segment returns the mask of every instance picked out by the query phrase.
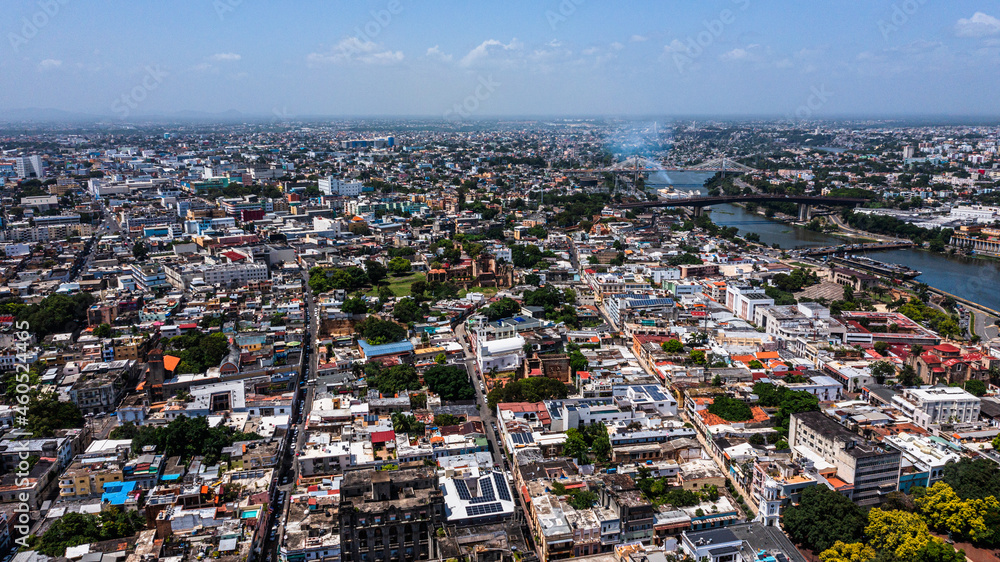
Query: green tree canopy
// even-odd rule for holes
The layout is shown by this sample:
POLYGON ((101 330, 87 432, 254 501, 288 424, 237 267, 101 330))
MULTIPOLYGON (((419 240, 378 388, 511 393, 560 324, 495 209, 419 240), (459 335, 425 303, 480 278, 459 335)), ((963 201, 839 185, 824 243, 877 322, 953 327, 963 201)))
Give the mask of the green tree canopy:
POLYGON ((70 512, 55 520, 42 536, 33 537, 31 548, 43 554, 54 557, 63 557, 67 548, 89 543, 130 537, 145 528, 145 519, 135 510, 125 511, 115 505, 105 509, 99 514, 88 514, 76 512, 70 512))
POLYGON ((60 401, 55 393, 32 393, 27 404, 27 421, 26 430, 36 437, 53 437, 56 429, 82 428, 84 424, 84 417, 78 407, 72 402, 66 402, 60 401))
POLYGON ((483 313, 489 321, 493 321, 514 316, 519 313, 521 307, 520 303, 509 297, 504 297, 484 308, 483 313))
POLYGON ((441 396, 443 401, 453 401, 474 400, 476 396, 475 390, 469 378, 468 373, 465 368, 447 365, 434 365, 426 370, 423 377, 425 382, 430 390, 441 396))
POLYGON ((593 507, 600 499, 597 493, 588 490, 584 490, 573 494, 568 503, 576 509, 583 510, 593 507))
POLYGON ((385 279, 387 275, 387 268, 379 262, 374 260, 365 260, 365 269, 369 282, 377 285, 385 279))
POLYGON ((461 417, 450 414, 438 414, 434 416, 434 424, 437 426, 449 426, 458 425, 463 422, 461 417))
POLYGON ((565 398, 569 392, 569 387, 557 380, 546 377, 532 377, 509 382, 501 387, 495 388, 487 395, 489 406, 493 409, 498 403, 515 402, 538 402, 544 400, 565 398))
POLYGON ((410 298, 403 298, 396 303, 392 311, 392 316, 400 322, 406 323, 423 321, 424 317, 424 312, 414 299, 410 298))
POLYGON ((416 370, 412 365, 402 364, 384 368, 378 363, 370 362, 364 365, 365 374, 368 378, 367 382, 369 387, 375 388, 384 395, 391 396, 409 390, 419 390, 421 386, 416 370))
POLYGON ((390 259, 387 268, 392 275, 398 276, 407 275, 411 270, 411 263, 408 259, 400 257, 390 259))
POLYGON ((985 395, 987 390, 986 384, 982 381, 977 379, 971 379, 966 382, 964 386, 966 391, 978 397, 985 395))
POLYGON ((354 291, 369 285, 370 281, 366 272, 360 267, 352 266, 347 268, 326 269, 319 267, 314 267, 309 270, 309 286, 312 291, 318 293, 324 293, 336 289, 354 291))
POLYGON ((259 435, 239 432, 226 425, 209 426, 205 416, 192 417, 180 416, 165 426, 144 425, 139 428, 132 440, 132 451, 141 452, 144 446, 153 445, 158 453, 167 457, 178 456, 184 460, 203 455, 205 464, 210 465, 217 463, 222 459, 222 450, 239 441, 250 441, 262 439, 259 435))
POLYGON ((778 413, 775 418, 777 428, 780 434, 787 435, 791 414, 819 410, 818 398, 807 391, 793 391, 784 386, 780 387, 769 383, 757 382, 753 388, 753 393, 758 396, 758 403, 764 407, 779 407, 778 413))
POLYGON ((368 311, 368 305, 364 298, 356 297, 352 297, 345 300, 341 307, 341 311, 346 314, 350 314, 354 315, 363 314, 368 311))
POLYGON ((394 431, 398 433, 405 433, 409 436, 416 437, 422 437, 425 432, 425 424, 417 420, 416 416, 408 415, 398 412, 394 412, 391 417, 394 431))
POLYGON ((661 343, 661 347, 664 352, 673 354, 682 353, 684 349, 683 343, 676 339, 671 339, 661 343))
POLYGON ((713 402, 708 408, 708 412, 718 416, 727 421, 745 421, 753 418, 753 413, 750 406, 744 402, 730 397, 726 395, 717 395, 713 398, 713 402))
POLYGON ((895 374, 895 366, 888 361, 882 360, 870 364, 869 369, 878 384, 884 384, 887 379, 893 377, 895 374))
POLYGON ((87 311, 94 301, 94 297, 88 293, 79 293, 71 296, 56 294, 48 296, 38 303, 25 306, 18 309, 17 316, 18 322, 29 322, 30 331, 41 339, 53 333, 71 332, 86 322, 87 311))
POLYGON ((841 494, 822 485, 808 487, 802 491, 799 504, 785 509, 782 522, 785 530, 793 541, 804 544, 815 551, 821 551, 831 548, 837 541, 856 542, 863 537, 867 519, 862 509, 841 494))
POLYGON ((369 316, 363 321, 357 324, 355 327, 358 338, 365 340, 372 345, 377 345, 405 340, 408 332, 406 328, 395 322, 380 319, 374 316, 369 316))
POLYGON ((961 499, 982 499, 989 496, 1000 497, 1000 467, 990 460, 983 458, 976 459, 962 458, 959 462, 945 464, 944 470, 943 481, 949 485, 961 499))
POLYGON ((180 358, 181 362, 177 369, 178 373, 202 373, 213 367, 219 366, 224 358, 230 353, 230 347, 227 336, 220 332, 211 332, 192 331, 169 339, 164 351, 180 358))

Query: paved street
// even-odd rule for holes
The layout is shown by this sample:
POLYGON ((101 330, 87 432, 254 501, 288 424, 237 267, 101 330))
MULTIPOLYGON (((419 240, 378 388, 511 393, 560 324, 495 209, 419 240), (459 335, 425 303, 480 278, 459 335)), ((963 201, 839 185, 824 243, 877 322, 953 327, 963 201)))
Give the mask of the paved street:
POLYGON ((297 392, 297 399, 294 404, 288 431, 296 433, 294 442, 286 442, 276 476, 277 484, 272 501, 274 509, 270 525, 276 532, 272 541, 270 528, 265 537, 260 560, 273 561, 278 559, 278 549, 284 533, 284 515, 288 508, 298 478, 296 456, 303 448, 306 438, 306 420, 311 409, 314 396, 315 373, 317 372, 317 355, 312 352, 315 336, 319 331, 319 318, 315 310, 315 304, 308 286, 308 275, 303 273, 304 297, 306 302, 307 318, 306 330, 302 348, 304 367, 294 381, 294 388, 297 392))
POLYGON ((464 323, 460 323, 455 330, 458 341, 462 345, 465 357, 463 361, 476 392, 477 400, 480 406, 480 414, 494 460, 494 464, 504 467, 508 464, 502 453, 502 449, 497 441, 495 428, 496 420, 493 411, 488 407, 486 395, 481 386, 483 381, 477 373, 477 366, 474 354, 468 345, 468 339, 464 323))
POLYGON ((980 312, 973 312, 974 322, 974 333, 979 336, 983 342, 987 342, 998 337, 999 328, 995 325, 996 319, 980 312))

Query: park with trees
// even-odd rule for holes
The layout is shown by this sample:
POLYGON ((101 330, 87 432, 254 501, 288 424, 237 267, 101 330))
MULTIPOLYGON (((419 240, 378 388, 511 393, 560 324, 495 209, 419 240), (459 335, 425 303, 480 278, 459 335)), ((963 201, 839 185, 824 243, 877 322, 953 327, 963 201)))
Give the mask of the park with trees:
POLYGON ((913 560, 921 562, 960 562, 965 560, 965 551, 950 544, 969 545, 983 549, 994 549, 1000 546, 1000 502, 996 499, 1000 489, 1000 469, 988 459, 964 460, 946 465, 943 479, 929 488, 913 487, 908 493, 894 492, 888 495, 878 508, 860 507, 841 494, 822 485, 812 486, 803 490, 799 502, 783 511, 782 525, 792 541, 819 554, 821 562, 876 562, 896 560, 913 560))

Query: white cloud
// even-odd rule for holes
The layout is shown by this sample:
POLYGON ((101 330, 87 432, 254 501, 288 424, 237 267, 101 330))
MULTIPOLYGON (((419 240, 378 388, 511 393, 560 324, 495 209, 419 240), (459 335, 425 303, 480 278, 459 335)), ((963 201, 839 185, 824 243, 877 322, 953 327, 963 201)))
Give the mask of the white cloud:
POLYGON ((450 54, 446 54, 440 50, 439 46, 435 45, 427 50, 428 51, 424 54, 429 58, 435 59, 444 62, 451 62, 454 57, 450 54))
POLYGON ((242 59, 241 55, 234 53, 219 53, 211 56, 210 59, 216 61, 227 61, 225 62, 234 61, 238 61, 242 59))
POLYGON ((62 65, 62 61, 55 59, 44 59, 38 65, 40 70, 49 70, 53 69, 58 68, 62 65))
POLYGON ((192 67, 192 70, 199 72, 203 72, 211 70, 214 68, 211 64, 203 62, 196 65, 192 67))
POLYGON ((748 51, 742 48, 736 48, 732 50, 722 54, 719 58, 724 61, 734 61, 745 60, 749 55, 748 51))
POLYGON ((756 44, 752 44, 744 48, 735 48, 719 56, 719 59, 723 61, 730 62, 755 61, 759 59, 757 55, 756 51, 760 46, 756 44))
POLYGON ((405 58, 401 51, 385 50, 380 46, 371 41, 363 41, 356 37, 348 37, 342 40, 327 53, 309 53, 306 58, 308 64, 344 64, 354 62, 384 65, 400 62, 405 58))
POLYGON ((625 47, 622 43, 618 42, 613 42, 609 45, 611 49, 617 51, 621 50, 625 47))
POLYGON ((981 12, 977 12, 970 18, 965 18, 959 19, 955 26, 957 35, 965 37, 979 37, 1000 34, 1000 19, 981 12))
POLYGON ((510 43, 506 44, 494 39, 490 39, 485 41, 473 49, 461 59, 460 64, 463 66, 470 66, 484 60, 497 53, 520 50, 522 45, 515 37, 510 43))
POLYGON ((582 49, 581 54, 588 56, 590 56, 598 53, 602 50, 601 49, 597 47, 589 47, 589 48, 582 49))
POLYGON ((688 47, 682 43, 679 39, 675 39, 668 44, 664 48, 665 53, 685 53, 688 51, 688 47))
POLYGON ((630 38, 630 42, 644 42, 648 40, 648 37, 635 34, 637 35, 632 35, 630 38))

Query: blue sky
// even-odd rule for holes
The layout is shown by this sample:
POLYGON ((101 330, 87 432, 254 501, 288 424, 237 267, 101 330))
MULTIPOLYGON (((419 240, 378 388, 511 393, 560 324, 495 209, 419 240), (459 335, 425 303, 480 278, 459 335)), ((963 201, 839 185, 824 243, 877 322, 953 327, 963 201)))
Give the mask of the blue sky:
POLYGON ((54 0, 6 1, 0 46, 0 111, 31 107, 50 108, 125 118, 187 110, 214 112, 233 110, 264 116, 361 115, 493 116, 514 115, 764 115, 805 117, 935 115, 996 115, 1000 71, 1000 3, 920 0, 838 2, 739 0, 695 1, 635 1, 557 0, 492 2, 188 0, 162 2, 54 0))

